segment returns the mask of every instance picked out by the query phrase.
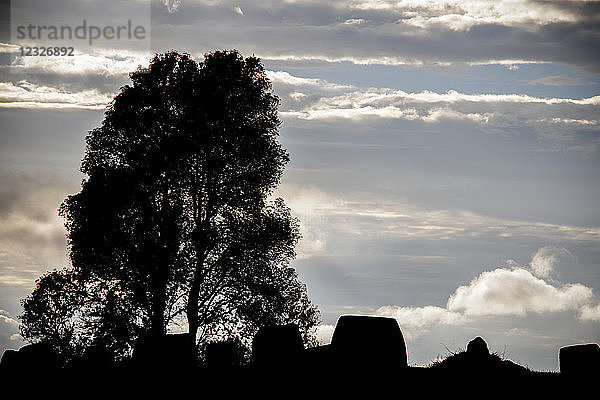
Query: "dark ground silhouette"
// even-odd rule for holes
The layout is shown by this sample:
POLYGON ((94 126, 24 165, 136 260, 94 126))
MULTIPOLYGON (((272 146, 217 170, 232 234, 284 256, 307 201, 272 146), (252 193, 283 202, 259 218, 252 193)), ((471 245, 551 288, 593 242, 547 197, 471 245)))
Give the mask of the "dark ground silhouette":
POLYGON ((407 355, 403 336, 395 320, 390 318, 359 316, 341 316, 330 344, 305 350, 298 327, 292 324, 262 328, 253 341, 253 361, 243 366, 233 342, 213 343, 206 350, 206 363, 202 366, 195 364, 189 356, 189 335, 168 335, 162 340, 140 342, 130 362, 117 365, 110 362, 110 357, 99 349, 91 349, 84 358, 65 369, 57 368, 57 355, 44 344, 27 345, 18 351, 8 349, 3 355, 0 370, 3 381, 11 383, 3 386, 44 394, 55 393, 82 398, 97 397, 137 398, 160 395, 184 395, 190 382, 198 389, 193 398, 201 398, 210 394, 226 398, 254 396, 258 398, 403 398, 409 396, 417 398, 529 398, 595 398, 600 361, 600 348, 597 344, 575 345, 560 349, 560 373, 533 371, 489 352, 487 344, 480 336, 469 342, 467 348, 427 367, 411 367, 407 365, 407 355))

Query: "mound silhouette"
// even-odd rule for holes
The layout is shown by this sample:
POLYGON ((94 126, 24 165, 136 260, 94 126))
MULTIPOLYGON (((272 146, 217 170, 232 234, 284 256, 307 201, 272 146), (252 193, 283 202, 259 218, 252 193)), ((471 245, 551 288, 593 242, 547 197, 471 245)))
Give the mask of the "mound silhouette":
POLYGON ((468 373, 477 375, 492 374, 495 376, 502 375, 522 376, 530 374, 534 371, 510 361, 502 359, 499 355, 490 353, 486 342, 481 337, 477 337, 468 343, 467 350, 453 354, 441 361, 432 364, 431 369, 436 370, 444 370, 453 373, 468 373))

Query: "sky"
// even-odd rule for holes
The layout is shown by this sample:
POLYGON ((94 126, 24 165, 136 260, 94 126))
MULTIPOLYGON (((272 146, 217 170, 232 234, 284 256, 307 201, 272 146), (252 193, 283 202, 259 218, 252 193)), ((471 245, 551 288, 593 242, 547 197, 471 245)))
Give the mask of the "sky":
POLYGON ((65 232, 56 210, 67 195, 78 192, 83 177, 79 171, 86 133, 101 123, 104 109, 138 65, 147 65, 153 53, 176 49, 201 60, 206 51, 237 48, 243 55, 260 57, 280 101, 280 140, 292 158, 276 191, 300 219, 302 235, 293 264, 322 315, 319 338, 327 344, 338 316, 346 313, 396 317, 406 339, 409 365, 423 365, 462 349, 473 337, 482 336, 492 351, 536 370, 558 371, 558 351, 561 346, 600 341, 600 54, 600 1, 453 0, 249 1, 190 0, 164 1, 0 0, 3 30, 0 34, 0 351, 24 345, 18 334, 19 303, 44 271, 67 266, 65 232), (27 47, 73 47, 73 56, 26 56, 27 47), (80 38, 56 37, 62 27, 78 28, 80 38))

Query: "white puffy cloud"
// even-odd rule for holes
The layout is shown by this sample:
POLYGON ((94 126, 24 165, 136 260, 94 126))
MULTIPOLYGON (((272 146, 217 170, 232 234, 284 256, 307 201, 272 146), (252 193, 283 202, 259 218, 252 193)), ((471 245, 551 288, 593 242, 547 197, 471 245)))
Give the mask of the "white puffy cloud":
MULTIPOLYGON (((375 314, 396 318, 409 340, 413 340, 435 326, 445 326, 472 325, 478 321, 509 316, 516 317, 524 317, 528 315, 547 315, 564 312, 572 312, 573 316, 583 322, 600 322, 600 304, 594 305, 593 289, 582 284, 561 284, 555 285, 537 276, 524 267, 516 266, 515 261, 509 260, 506 267, 482 272, 467 285, 458 287, 449 298, 445 307, 432 306, 412 307, 387 305, 376 310, 375 314)), ((542 247, 533 255, 531 270, 539 271, 541 267, 543 272, 554 269, 556 260, 551 260, 551 256, 561 252, 555 248, 542 247), (552 264, 542 267, 535 263, 546 263, 552 264)), ((525 328, 513 328, 507 331, 507 335, 529 335, 530 331, 525 328)))
POLYGON ((581 284, 569 284, 558 287, 553 286, 541 279, 536 277, 529 271, 522 268, 515 268, 509 269, 499 268, 492 271, 486 271, 471 281, 469 285, 459 287, 449 299, 447 305, 448 310, 462 313, 473 317, 510 315, 524 316, 530 313, 548 313, 575 310, 589 302, 593 296, 592 289, 581 284))

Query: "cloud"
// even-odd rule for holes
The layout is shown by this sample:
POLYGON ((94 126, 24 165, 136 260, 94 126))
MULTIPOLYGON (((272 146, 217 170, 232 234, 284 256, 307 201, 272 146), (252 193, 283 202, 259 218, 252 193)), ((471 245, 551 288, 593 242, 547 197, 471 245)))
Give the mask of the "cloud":
POLYGON ((566 249, 558 247, 542 247, 534 254, 530 263, 530 267, 534 275, 541 278, 547 278, 552 275, 558 262, 558 257, 561 256, 567 255, 572 257, 571 253, 566 250, 566 249))
MULTIPOLYGON (((286 199, 286 203, 300 219, 303 237, 298 248, 299 257, 306 258, 322 254, 336 255, 335 249, 327 246, 329 240, 344 234, 361 237, 364 242, 369 239, 394 241, 409 240, 448 240, 459 241, 463 239, 470 241, 480 238, 489 238, 496 240, 510 237, 521 242, 533 238, 550 242, 580 242, 597 243, 600 239, 600 229, 595 228, 523 221, 496 218, 462 210, 428 209, 402 201, 385 201, 361 196, 344 197, 327 192, 315 186, 307 186, 285 183, 278 188, 275 195, 286 199)), ((568 254, 558 248, 552 247, 554 254, 559 256, 568 254)), ((538 257, 534 260, 535 265, 543 259, 538 257)), ((344 143, 332 144, 343 148, 344 143)), ((547 254, 543 251, 539 254, 547 254)))
MULTIPOLYGON (((587 2, 564 2, 506 1, 490 2, 453 0, 441 6, 439 2, 393 1, 382 2, 333 0, 327 2, 305 1, 253 1, 240 4, 218 1, 195 1, 163 0, 163 7, 156 9, 152 19, 152 44, 154 49, 167 50, 175 46, 200 55, 215 48, 237 48, 246 54, 255 54, 264 59, 349 61, 358 64, 413 65, 442 65, 503 62, 511 64, 561 62, 598 71, 599 57, 588 50, 597 47, 598 39, 595 34, 599 8, 587 2), (239 19, 240 13, 244 14, 243 24, 239 19), (254 12, 243 13, 246 8, 254 12)), ((52 14, 65 21, 70 18, 80 24, 82 17, 72 11, 72 7, 54 8, 52 14)), ((100 17, 106 16, 115 17, 111 9, 102 10, 101 6, 85 5, 100 17)), ((148 2, 135 2, 135 10, 149 9, 148 2)), ((28 12, 26 5, 15 5, 21 11, 28 12)), ((116 47, 125 45, 110 42, 116 47)), ((113 54, 120 49, 112 48, 113 54)))
POLYGON ((119 49, 117 55, 113 49, 93 49, 92 51, 71 57, 25 57, 15 54, 15 58, 10 65, 10 71, 18 75, 29 74, 55 73, 59 74, 74 75, 88 74, 93 75, 109 76, 118 75, 127 78, 128 74, 136 69, 140 65, 147 65, 153 53, 146 51, 136 51, 123 49, 119 49))
POLYGON ((460 131, 466 129, 495 134, 509 135, 534 134, 539 140, 541 150, 577 152, 590 155, 600 150, 600 123, 594 117, 600 110, 600 96, 581 98, 540 97, 523 94, 464 93, 454 90, 440 93, 428 90, 414 92, 385 88, 373 88, 359 89, 349 86, 338 85, 312 78, 295 77, 288 73, 279 71, 271 74, 276 92, 284 99, 280 113, 288 124, 331 123, 337 126, 346 120, 350 125, 360 121, 364 127, 376 127, 386 123, 421 123, 420 129, 431 129, 432 124, 447 133, 447 122, 465 125, 460 131))
POLYGON ((98 90, 92 89, 74 93, 70 93, 53 87, 43 86, 39 86, 26 81, 22 81, 15 83, 0 82, 0 108, 9 108, 46 109, 44 108, 59 109, 70 108, 96 110, 104 109, 112 99, 111 96, 99 93, 98 90))
MULTIPOLYGON (((520 94, 467 94, 452 90, 442 93, 427 90, 415 93, 383 88, 369 88, 365 90, 352 90, 339 94, 328 94, 324 92, 317 96, 303 96, 294 98, 301 103, 287 104, 280 113, 288 119, 296 118, 302 120, 363 119, 373 117, 430 123, 447 120, 462 120, 476 123, 483 127, 495 129, 509 128, 513 130, 517 126, 538 128, 545 131, 547 127, 560 123, 578 123, 591 129, 597 129, 598 124, 591 120, 586 119, 592 111, 600 108, 600 96, 579 99, 561 98, 543 98, 520 94), (574 112, 584 118, 574 118, 574 112)), ((285 96, 286 88, 279 88, 280 84, 296 86, 311 86, 326 90, 336 90, 353 89, 349 86, 337 85, 316 79, 295 77, 286 72, 273 72, 270 76, 277 91, 282 90, 285 96)), ((298 92, 290 90, 289 96, 298 92)))
POLYGON ((181 5, 181 1, 179 0, 164 0, 164 4, 166 8, 169 13, 174 13, 178 11, 181 5))
POLYGON ((540 120, 540 122, 545 122, 555 124, 571 125, 592 126, 598 126, 600 121, 596 120, 581 119, 565 118, 554 117, 550 119, 546 118, 540 120))
POLYGON ((528 337, 533 336, 533 332, 529 329, 525 328, 512 328, 506 331, 506 335, 511 336, 521 336, 528 337))
POLYGON ((367 22, 365 19, 359 18, 352 18, 344 21, 343 24, 352 25, 363 24, 367 22))
MULTIPOLYGON (((465 124, 467 128, 475 128, 485 132, 505 134, 519 134, 523 131, 536 133, 543 151, 565 151, 592 154, 600 150, 600 122, 590 116, 600 111, 600 96, 581 98, 540 97, 522 94, 464 93, 454 90, 441 93, 428 90, 413 92, 383 88, 359 88, 322 79, 295 76, 285 71, 269 71, 266 72, 282 100, 281 115, 289 123, 309 123, 313 121, 338 123, 341 119, 352 123, 360 121, 368 125, 382 124, 382 120, 416 122, 433 125, 449 122, 465 124)), ((48 58, 30 57, 26 65, 15 65, 10 68, 21 68, 20 73, 28 78, 0 84, 0 107, 35 109, 81 109, 102 110, 138 63, 148 63, 141 53, 124 53, 120 58, 98 50, 96 53, 58 62, 48 58), (49 79, 34 72, 45 71, 49 79)))
POLYGON ((324 227, 327 225, 327 216, 330 212, 339 208, 341 204, 341 201, 314 187, 304 187, 293 185, 282 185, 275 190, 274 197, 281 197, 286 199, 286 204, 291 208, 293 212, 299 219, 302 236, 296 250, 298 259, 304 259, 319 255, 326 254, 326 235, 324 227))
MULTIPOLYGON (((391 105, 400 106, 408 104, 435 105, 442 105, 463 104, 470 105, 483 104, 487 105, 500 104, 530 104, 553 105, 570 104, 584 106, 600 106, 600 95, 581 99, 559 98, 544 98, 521 94, 467 94, 452 90, 442 93, 426 90, 416 93, 408 92, 386 88, 370 88, 366 90, 357 90, 318 99, 315 108, 358 108, 367 106, 378 107, 383 107, 391 105)), ((289 84, 311 84, 315 86, 326 86, 320 80, 294 77, 284 72, 277 76, 271 74, 275 79, 274 85, 282 81, 289 84)), ((349 86, 334 86, 338 88, 352 88, 349 86)))
POLYGON ((434 306, 416 307, 407 307, 385 306, 377 309, 376 314, 378 315, 396 318, 404 334, 408 340, 412 340, 424 333, 432 326, 437 325, 460 325, 465 323, 467 319, 460 313, 447 310, 449 309, 434 306))
MULTIPOLYGON (((583 322, 600 322, 600 305, 592 305, 595 299, 592 289, 582 284, 553 284, 535 275, 525 267, 515 266, 515 261, 509 260, 508 266, 489 271, 482 272, 467 285, 459 286, 449 298, 445 307, 432 306, 412 307, 388 305, 378 308, 375 314, 396 318, 409 339, 412 340, 423 334, 435 326, 445 325, 449 326, 472 325, 479 321, 505 317, 525 317, 529 315, 548 315, 570 311, 574 317, 583 322)), ((534 271, 540 271, 539 263, 551 263, 541 269, 545 272, 554 268, 555 261, 548 254, 556 249, 545 247, 540 249, 534 254, 531 264, 534 271)), ((508 335, 528 335, 530 331, 517 328, 507 331, 508 335)))
POLYGON ((0 107, 5 108, 50 109, 79 109, 102 110, 123 85, 130 83, 129 74, 141 65, 147 65, 152 54, 148 52, 137 52, 125 50, 110 50, 96 49, 88 54, 78 54, 73 57, 22 57, 16 53, 12 53, 12 62, 8 65, 0 65, 0 72, 4 72, 4 78, 0 88, 0 107))
POLYGON ((275 86, 290 86, 295 87, 299 86, 316 87, 323 90, 333 90, 350 89, 354 86, 346 85, 341 85, 328 82, 322 79, 308 78, 294 76, 287 72, 283 71, 273 71, 267 70, 266 73, 271 82, 275 86))
POLYGON ((14 59, 11 64, 0 67, 2 71, 6 73, 4 83, 19 87, 24 82, 32 86, 52 88, 54 91, 71 93, 97 91, 104 96, 111 98, 124 83, 129 83, 129 73, 135 71, 138 66, 148 64, 151 54, 146 52, 133 52, 125 50, 119 50, 117 56, 114 51, 98 49, 89 54, 79 54, 74 57, 22 57, 13 53, 14 59))
POLYGON ((12 327, 17 327, 19 326, 19 322, 10 315, 11 314, 4 310, 0 310, 0 319, 3 323, 12 327))
POLYGON ((450 297, 447 304, 448 310, 475 317, 512 315, 517 316, 525 316, 532 313, 538 314, 559 312, 578 309, 589 302, 593 297, 592 289, 580 284, 569 284, 558 287, 553 286, 547 282, 534 276, 531 272, 522 268, 515 268, 509 269, 499 268, 492 271, 486 271, 471 281, 469 285, 459 287, 450 297))
POLYGON ((560 86, 580 86, 585 84, 581 79, 572 77, 565 75, 554 75, 552 76, 548 76, 536 79, 528 82, 531 85, 560 86))
MULTIPOLYGON (((430 0, 411 0, 398 2, 384 2, 391 9, 402 10, 404 18, 400 22, 423 29, 438 26, 443 26, 456 31, 468 30, 474 26, 478 25, 497 24, 505 26, 512 26, 543 25, 553 23, 574 23, 581 17, 575 13, 556 6, 551 3, 503 0, 491 2, 482 2, 473 0, 467 1, 445 1, 443 5, 436 1, 430 0)), ((359 6, 363 9, 368 9, 372 2, 368 1, 359 6)))
POLYGON ((22 346, 24 342, 22 338, 18 333, 19 322, 8 312, 4 310, 0 309, 0 353, 3 353, 4 350, 8 348, 17 349, 22 346))
POLYGON ((600 322, 600 304, 599 304, 595 306, 587 305, 583 306, 580 310, 580 313, 578 317, 581 321, 590 322, 600 322))
POLYGON ((351 62, 356 64, 411 65, 470 65, 468 63, 517 65, 523 63, 564 63, 597 71, 600 60, 588 50, 597 47, 598 37, 594 34, 598 16, 598 8, 585 2, 568 2, 500 1, 496 2, 464 1, 439 2, 393 1, 388 2, 335 0, 326 2, 265 0, 260 2, 247 2, 245 7, 252 7, 253 13, 245 15, 243 25, 232 11, 232 3, 200 1, 186 2, 186 13, 176 13, 157 20, 153 25, 153 42, 156 48, 170 48, 175 41, 181 47, 202 53, 213 48, 237 48, 246 53, 252 53, 266 60, 286 60, 292 62, 315 60, 334 62, 351 62), (198 42, 197 37, 209 38, 198 42))
POLYGON ((57 208, 67 195, 77 191, 77 182, 67 181, 51 171, 35 171, 26 173, 7 173, 0 175, 0 284, 5 286, 22 287, 32 287, 34 282, 46 269, 66 265, 66 240, 62 219, 57 216, 57 208))

